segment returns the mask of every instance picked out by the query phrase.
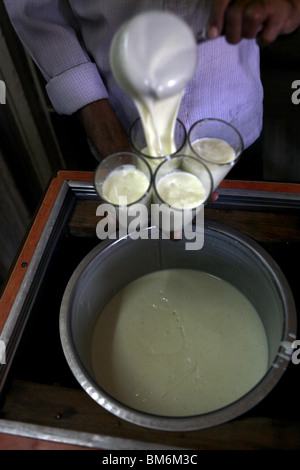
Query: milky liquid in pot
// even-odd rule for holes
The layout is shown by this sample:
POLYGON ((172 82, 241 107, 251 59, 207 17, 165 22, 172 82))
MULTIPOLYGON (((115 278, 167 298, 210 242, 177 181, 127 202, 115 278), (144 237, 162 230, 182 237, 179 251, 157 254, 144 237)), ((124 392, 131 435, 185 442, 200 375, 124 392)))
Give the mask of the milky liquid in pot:
POLYGON ((208 412, 224 407, 242 396, 255 386, 266 372, 268 360, 268 348, 266 334, 260 318, 253 306, 236 288, 224 281, 203 272, 194 270, 173 269, 152 273, 139 278, 121 290, 106 306, 100 314, 94 330, 91 346, 91 358, 95 379, 104 390, 121 402, 138 410, 164 416, 189 416, 208 412))

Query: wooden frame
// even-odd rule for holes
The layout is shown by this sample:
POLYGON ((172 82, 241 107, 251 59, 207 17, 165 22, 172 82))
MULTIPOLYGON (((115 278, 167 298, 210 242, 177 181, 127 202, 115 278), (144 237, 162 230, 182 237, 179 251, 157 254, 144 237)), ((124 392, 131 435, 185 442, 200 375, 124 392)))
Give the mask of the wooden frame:
MULTIPOLYGON (((51 182, 14 265, 0 301, 0 331, 2 333, 24 279, 38 249, 41 238, 47 228, 47 224, 55 207, 59 195, 67 182, 85 182, 89 184, 93 181, 93 172, 75 172, 61 171, 51 182)), ((299 437, 299 428, 298 423, 283 423, 279 421, 260 418, 258 419, 248 419, 222 426, 218 431, 218 439, 222 436, 224 448, 230 448, 229 439, 235 432, 239 432, 242 445, 247 448, 246 442, 253 434, 253 441, 258 442, 256 435, 262 427, 266 430, 265 442, 272 448, 280 443, 275 437, 277 426, 285 437, 291 435, 290 441, 283 444, 288 448, 294 447, 299 437)), ((6 426, 6 435, 2 436, 3 448, 17 448, 21 446, 25 448, 56 448, 52 440, 58 441, 57 448, 69 448, 77 439, 65 439, 64 435, 54 436, 45 432, 41 433, 42 441, 39 437, 39 427, 35 428, 32 432, 33 439, 28 440, 27 432, 30 427, 20 425, 18 431, 18 423, 12 423, 11 429, 6 426)), ((300 185, 279 183, 236 181, 224 180, 220 187, 220 192, 224 191, 236 193, 243 192, 256 192, 265 194, 272 199, 278 197, 280 203, 280 195, 287 197, 300 196, 300 185)), ((215 435, 213 430, 201 431, 203 438, 203 447, 212 448, 216 442, 213 437, 215 435)), ((101 438, 94 446, 101 448, 101 438)), ((28 399, 30 399, 30 390, 28 390, 28 399)), ((75 399, 70 395, 70 400, 75 399)), ((0 421, 0 433, 1 431, 1 419, 0 421)), ((41 388, 40 393, 44 393, 41 388)), ((82 447, 77 444, 77 448, 82 447)), ((251 442, 248 447, 251 448, 251 442)))

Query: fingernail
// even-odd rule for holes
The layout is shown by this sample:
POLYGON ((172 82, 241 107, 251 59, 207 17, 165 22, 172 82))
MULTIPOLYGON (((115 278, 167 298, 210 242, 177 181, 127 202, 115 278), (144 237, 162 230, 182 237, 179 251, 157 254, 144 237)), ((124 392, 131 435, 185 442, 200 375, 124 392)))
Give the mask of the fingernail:
POLYGON ((213 27, 215 26, 208 28, 208 36, 210 39, 214 39, 218 37, 219 33, 217 27, 213 27))

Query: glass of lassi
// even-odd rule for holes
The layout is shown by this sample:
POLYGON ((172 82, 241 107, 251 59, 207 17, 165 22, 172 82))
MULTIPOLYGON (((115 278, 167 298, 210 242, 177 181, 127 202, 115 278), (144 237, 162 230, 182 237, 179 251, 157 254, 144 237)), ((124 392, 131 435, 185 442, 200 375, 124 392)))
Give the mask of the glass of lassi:
POLYGON ((188 148, 187 153, 197 156, 204 162, 211 172, 213 179, 213 190, 217 188, 221 182, 239 159, 244 149, 244 146, 242 137, 236 128, 223 120, 211 118, 196 121, 190 129, 188 135, 188 148))
POLYGON ((117 220, 119 225, 127 228, 132 221, 135 220, 138 212, 138 223, 141 228, 148 226, 149 214, 152 195, 152 172, 150 166, 144 158, 134 153, 128 152, 120 152, 108 156, 97 166, 94 176, 94 186, 101 200, 106 206, 111 218, 117 220))
POLYGON ((157 211, 151 210, 152 222, 165 232, 170 228, 170 232, 177 232, 191 223, 203 206, 209 199, 212 192, 213 182, 211 173, 205 164, 196 157, 184 155, 176 155, 162 162, 154 173, 153 182, 153 203, 157 205, 157 211))
POLYGON ((137 118, 132 125, 129 134, 132 150, 146 159, 153 171, 168 157, 181 153, 187 142, 187 133, 184 124, 177 118, 174 123, 173 129, 166 129, 156 128, 159 126, 150 126, 146 127, 143 123, 141 118, 137 118))

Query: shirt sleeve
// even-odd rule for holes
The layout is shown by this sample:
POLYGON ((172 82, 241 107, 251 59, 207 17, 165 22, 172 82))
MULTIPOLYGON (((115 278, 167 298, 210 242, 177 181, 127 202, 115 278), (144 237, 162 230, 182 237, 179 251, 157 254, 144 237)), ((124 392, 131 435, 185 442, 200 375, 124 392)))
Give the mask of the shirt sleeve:
POLYGON ((89 56, 82 42, 77 23, 69 4, 68 0, 4 0, 9 17, 20 39, 47 81, 46 89, 54 109, 60 114, 72 114, 87 104, 102 98, 107 98, 108 94, 96 65, 89 56))

